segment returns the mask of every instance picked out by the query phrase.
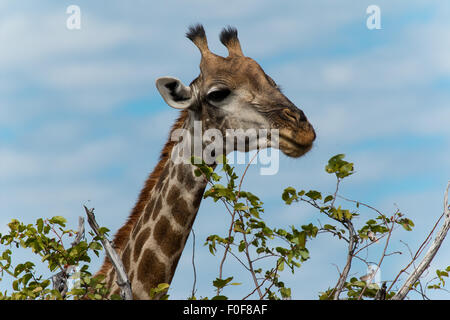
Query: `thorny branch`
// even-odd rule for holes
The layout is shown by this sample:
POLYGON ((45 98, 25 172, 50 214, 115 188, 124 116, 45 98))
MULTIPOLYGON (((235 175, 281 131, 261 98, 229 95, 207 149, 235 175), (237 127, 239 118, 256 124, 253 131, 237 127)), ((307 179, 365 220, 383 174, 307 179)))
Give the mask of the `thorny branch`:
POLYGON ((117 281, 118 286, 119 284, 122 299, 127 300, 132 300, 133 298, 131 288, 131 284, 125 271, 125 269, 121 260, 117 253, 112 246, 109 240, 105 236, 100 234, 99 230, 99 226, 95 219, 94 210, 92 209, 88 209, 85 205, 84 208, 88 217, 88 222, 91 227, 97 236, 100 236, 102 244, 109 259, 113 265, 116 271, 118 280, 117 281))

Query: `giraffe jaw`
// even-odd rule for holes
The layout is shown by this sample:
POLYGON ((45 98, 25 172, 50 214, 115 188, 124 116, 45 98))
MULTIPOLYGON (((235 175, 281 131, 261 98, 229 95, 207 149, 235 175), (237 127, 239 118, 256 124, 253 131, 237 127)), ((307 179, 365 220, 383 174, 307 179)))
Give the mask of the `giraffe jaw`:
POLYGON ((293 158, 298 158, 305 154, 306 153, 311 149, 313 145, 312 143, 308 145, 302 145, 297 143, 291 139, 286 137, 280 136, 279 143, 279 149, 286 155, 293 158))
POLYGON ((290 157, 296 158, 300 157, 306 153, 312 148, 316 135, 314 131, 310 125, 306 130, 297 131, 285 128, 281 129, 279 133, 279 149, 285 154, 290 157))

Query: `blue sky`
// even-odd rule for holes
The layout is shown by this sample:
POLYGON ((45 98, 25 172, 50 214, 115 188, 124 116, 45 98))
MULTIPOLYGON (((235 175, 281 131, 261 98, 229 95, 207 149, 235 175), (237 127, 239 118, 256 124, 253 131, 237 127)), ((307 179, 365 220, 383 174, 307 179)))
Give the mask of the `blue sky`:
MULTIPOLYGON (((198 75, 199 52, 184 36, 188 25, 198 22, 204 23, 212 51, 223 55, 227 52, 217 39, 220 29, 227 25, 237 26, 244 53, 259 62, 266 72, 282 86, 285 94, 307 114, 318 135, 315 147, 304 158, 294 159, 281 156, 279 173, 273 176, 260 176, 257 166, 250 169, 244 186, 265 201, 267 221, 279 226, 299 225, 318 220, 316 213, 305 205, 286 207, 281 200, 281 190, 287 186, 333 192, 335 180, 322 170, 328 159, 338 153, 345 153, 347 159, 355 163, 357 173, 342 186, 342 195, 368 203, 388 214, 399 208, 417 224, 413 233, 399 231, 392 241, 392 250, 403 250, 405 254, 388 257, 381 276, 390 280, 408 260, 409 255, 399 240, 406 240, 413 250, 420 244, 442 211, 443 191, 450 177, 450 58, 450 4, 444 1, 260 1, 132 1, 60 1, 0 1, 0 106, 0 232, 5 231, 5 224, 17 217, 29 223, 42 216, 64 215, 75 228, 83 204, 95 207, 100 223, 115 232, 126 219, 148 174, 153 168, 177 113, 163 102, 154 85, 156 77, 170 75, 188 83, 198 75), (366 25, 366 7, 373 3, 381 8, 381 30, 367 30, 366 25), (81 30, 66 29, 66 7, 75 3, 81 7, 81 30)), ((334 263, 343 266, 345 247, 333 238, 323 237, 310 243, 311 258, 294 276, 285 274, 295 299, 315 299, 319 292, 336 283, 337 273, 334 263)), ((202 203, 194 228, 197 236, 196 261, 198 276, 198 295, 213 295, 211 283, 218 274, 218 258, 211 257, 203 242, 209 233, 223 233, 227 222, 226 210, 207 200, 202 203)), ((172 284, 172 298, 187 298, 192 287, 191 238, 189 240, 172 284)), ((243 297, 248 276, 230 263, 226 270, 244 285, 224 293, 235 298, 243 297)), ((448 240, 433 263, 433 269, 450 265, 448 240)), ((365 267, 355 264, 356 276, 364 275, 365 267)), ((445 299, 449 296, 436 293, 429 296, 445 299)), ((373 260, 378 260, 378 247, 374 249, 373 260)), ((93 262, 94 269, 102 263, 100 259, 93 262)))

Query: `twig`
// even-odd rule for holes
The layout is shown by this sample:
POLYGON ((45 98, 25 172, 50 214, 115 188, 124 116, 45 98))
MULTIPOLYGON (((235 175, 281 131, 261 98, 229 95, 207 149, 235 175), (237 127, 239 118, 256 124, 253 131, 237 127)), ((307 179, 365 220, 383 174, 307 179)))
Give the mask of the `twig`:
MULTIPOLYGON (((251 272, 251 271, 239 257, 235 254, 234 254, 232 250, 229 250, 229 253, 244 267, 247 271, 251 272)), ((225 248, 226 248, 226 245, 225 245, 221 243, 218 244, 222 246, 225 248)))
MULTIPOLYGON (((386 253, 389 243, 394 227, 395 221, 393 221, 386 240, 384 249, 382 255, 378 264, 377 263, 377 268, 374 275, 379 271, 382 263, 387 254, 386 253)), ((359 301, 361 299, 369 283, 367 281, 358 298, 359 301)))
POLYGON ((193 238, 193 242, 192 257, 192 262, 194 277, 193 285, 192 290, 192 296, 190 297, 194 298, 196 290, 195 291, 197 275, 196 273, 195 258, 195 236, 194 229, 191 229, 192 234, 193 238))
POLYGON ((355 250, 355 255, 360 254, 358 253, 365 249, 374 244, 378 243, 378 241, 385 237, 388 234, 386 233, 385 233, 383 234, 378 238, 375 238, 375 240, 371 241, 366 245, 360 248, 356 251, 355 250))
POLYGON ((360 205, 364 206, 376 212, 381 216, 384 216, 379 210, 369 205, 359 201, 357 201, 350 199, 344 197, 340 195, 338 195, 336 196, 346 201, 359 204, 360 205))
MULTIPOLYGON (((231 244, 229 240, 233 231, 235 223, 235 216, 237 212, 239 214, 235 208, 235 206, 240 196, 241 187, 245 176, 250 165, 255 158, 259 151, 252 157, 252 158, 248 164, 247 164, 239 184, 237 197, 234 201, 233 206, 233 212, 230 211, 226 205, 226 202, 224 201, 225 205, 231 216, 231 222, 228 234, 228 240, 225 246, 224 254, 221 261, 219 268, 219 279, 222 279, 223 268, 227 255, 230 250, 230 244, 231 244)), ((245 244, 245 252, 249 265, 249 270, 255 283, 255 285, 260 297, 262 297, 262 294, 259 288, 258 282, 255 275, 252 264, 252 261, 249 255, 248 248, 248 243, 244 232, 243 236, 245 244)), ((219 295, 221 288, 217 288, 217 295, 219 295)), ((241 221, 243 224, 242 216, 241 221)))
POLYGON ((238 198, 241 190, 241 188, 242 184, 245 176, 249 167, 259 153, 259 150, 257 150, 257 151, 250 161, 249 162, 245 168, 245 169, 241 178, 240 181, 238 189, 238 198))
MULTIPOLYGON (((272 276, 273 274, 273 279, 275 279, 278 275, 279 266, 281 263, 281 261, 282 260, 278 261, 274 271, 270 272, 271 273, 267 276, 272 276)), ((264 295, 259 299, 262 300, 263 300, 265 296, 269 293, 271 288, 275 285, 275 281, 272 281, 272 282, 269 287, 266 288, 265 291, 264 295)), ((267 280, 267 277, 266 278, 267 280)))
POLYGON ((341 180, 342 179, 338 177, 337 180, 335 192, 333 196, 332 203, 331 201, 330 207, 334 207, 334 204, 336 200, 337 194, 339 189, 339 185, 341 180))
POLYGON ((355 241, 353 224, 348 220, 347 223, 347 227, 349 231, 349 241, 348 250, 347 261, 345 266, 340 276, 337 284, 334 290, 334 294, 333 299, 338 301, 339 297, 339 296, 342 291, 344 286, 350 270, 354 252, 356 248, 355 241))
POLYGON ((414 285, 423 273, 429 266, 436 254, 445 238, 450 227, 450 212, 448 202, 448 193, 450 186, 450 182, 449 180, 446 191, 444 195, 444 215, 445 219, 442 227, 437 234, 432 244, 422 260, 419 264, 417 268, 412 272, 403 285, 398 291, 392 298, 394 300, 403 300, 414 285))
MULTIPOLYGON (((221 261, 219 268, 219 279, 222 279, 223 269, 224 263, 226 259, 230 246, 230 241, 231 235, 233 231, 233 227, 235 223, 235 217, 236 211, 235 208, 231 214, 231 222, 228 234, 228 240, 225 246, 224 254, 221 261)), ((217 290, 217 295, 220 295, 220 290, 222 289, 218 287, 217 290)))
POLYGON ((88 222, 91 227, 96 235, 100 237, 104 248, 109 259, 113 265, 117 274, 117 283, 120 288, 121 294, 122 299, 127 300, 132 300, 133 298, 131 287, 131 284, 126 273, 122 262, 119 256, 112 246, 109 240, 103 235, 99 234, 99 226, 95 220, 95 216, 92 209, 89 210, 85 205, 84 208, 88 217, 88 222))
MULTIPOLYGON (((414 256, 410 247, 407 243, 401 240, 400 241, 401 243, 405 245, 409 253, 412 260, 413 266, 415 270, 416 268, 416 266, 414 262, 415 260, 415 256, 414 256)), ((421 291, 420 293, 422 296, 424 301, 426 297, 427 298, 423 291, 422 285, 420 281, 419 282, 420 287, 421 291)))
MULTIPOLYGON (((406 272, 409 267, 414 264, 415 260, 417 260, 430 240, 432 235, 434 232, 443 216, 444 216, 445 212, 444 212, 436 222, 432 229, 427 236, 427 237, 422 243, 419 248, 414 255, 408 265, 399 272, 394 280, 388 289, 388 291, 390 291, 402 273, 406 272)), ((414 267, 415 269, 415 264, 414 267)))
MULTIPOLYGON (((261 300, 263 299, 263 296, 255 273, 253 267, 253 263, 249 253, 248 244, 245 231, 244 233, 243 231, 243 236, 245 244, 245 255, 247 259, 249 268, 254 282, 256 288, 261 300)), ((243 220, 242 216, 238 213, 240 216, 240 220, 243 225, 243 220)))

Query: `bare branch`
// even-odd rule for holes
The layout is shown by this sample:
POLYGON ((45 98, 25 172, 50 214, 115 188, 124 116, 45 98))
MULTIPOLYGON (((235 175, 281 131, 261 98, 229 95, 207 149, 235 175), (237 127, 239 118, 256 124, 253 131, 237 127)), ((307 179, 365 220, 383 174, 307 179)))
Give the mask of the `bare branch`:
POLYGON ((77 235, 74 241, 71 243, 72 247, 80 243, 81 239, 83 239, 85 235, 85 230, 84 223, 85 221, 83 217, 81 215, 79 218, 79 224, 78 228, 77 235))
POLYGON ((196 284, 197 276, 195 262, 195 235, 194 230, 192 227, 191 231, 193 238, 192 258, 192 262, 194 277, 193 285, 192 289, 192 293, 191 297, 193 298, 195 297, 196 289, 196 284))
POLYGON ((340 276, 337 284, 334 290, 334 294, 333 299, 338 301, 339 297, 339 296, 342 291, 349 273, 351 266, 352 261, 356 247, 355 238, 355 231, 353 227, 353 225, 348 219, 347 223, 347 227, 349 231, 349 240, 347 260, 346 264, 340 276))
POLYGON ((444 215, 445 219, 442 227, 437 234, 432 244, 424 257, 416 269, 412 272, 403 285, 393 297, 392 300, 403 300, 411 289, 423 273, 429 266, 436 254, 445 238, 450 227, 450 212, 448 202, 448 193, 450 186, 450 182, 449 180, 447 187, 444 197, 444 215))
POLYGON ((126 273, 122 262, 119 256, 112 246, 110 241, 103 235, 99 234, 99 226, 95 220, 95 216, 92 209, 89 210, 86 206, 84 206, 88 219, 89 224, 97 236, 101 237, 101 241, 108 257, 114 267, 117 274, 117 284, 119 285, 121 293, 121 297, 125 300, 132 300, 133 298, 131 288, 131 284, 126 273))

